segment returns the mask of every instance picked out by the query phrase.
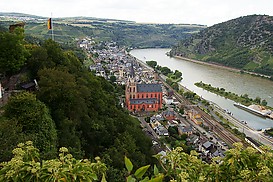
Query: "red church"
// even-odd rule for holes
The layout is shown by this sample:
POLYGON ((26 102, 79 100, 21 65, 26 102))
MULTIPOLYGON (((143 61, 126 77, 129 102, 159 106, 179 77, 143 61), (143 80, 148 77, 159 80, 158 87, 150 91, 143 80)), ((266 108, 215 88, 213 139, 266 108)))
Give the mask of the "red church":
POLYGON ((126 98, 126 105, 129 111, 135 111, 133 112, 140 111, 157 111, 162 108, 162 89, 161 84, 136 84, 133 80, 128 81, 126 88, 125 94, 126 98))

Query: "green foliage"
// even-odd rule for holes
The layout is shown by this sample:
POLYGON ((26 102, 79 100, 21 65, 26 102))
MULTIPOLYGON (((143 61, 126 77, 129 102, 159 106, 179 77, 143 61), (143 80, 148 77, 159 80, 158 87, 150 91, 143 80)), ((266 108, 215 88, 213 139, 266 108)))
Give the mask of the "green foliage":
POLYGON ((187 99, 189 99, 193 100, 196 94, 196 93, 190 91, 184 92, 183 96, 184 95, 187 99))
POLYGON ((180 108, 179 111, 179 113, 183 115, 184 113, 184 108, 180 108))
POLYGON ((155 69, 157 65, 157 62, 155 61, 146 61, 147 64, 151 67, 155 69))
POLYGON ((234 93, 228 92, 223 88, 214 87, 209 84, 203 83, 202 81, 200 82, 195 83, 195 85, 209 91, 217 94, 224 97, 247 106, 252 104, 254 103, 259 105, 260 103, 261 105, 265 104, 264 106, 268 105, 267 104, 266 100, 264 98, 261 102, 261 98, 259 97, 254 98, 256 99, 249 98, 247 94, 244 94, 240 96, 234 93))
POLYGON ((162 169, 164 170, 165 178, 169 178, 170 180, 183 181, 264 181, 268 182, 272 180, 272 173, 273 167, 271 163, 273 159, 272 154, 269 150, 269 148, 264 147, 263 149, 265 152, 261 154, 254 149, 250 147, 243 149, 243 145, 240 143, 235 143, 234 148, 227 151, 224 158, 214 158, 211 164, 204 163, 201 159, 198 159, 198 155, 196 152, 192 151, 190 155, 187 154, 182 151, 182 148, 179 147, 163 156, 158 155, 156 156, 161 162, 162 169))
POLYGON ((267 104, 267 102, 264 98, 261 102, 262 107, 263 106, 266 106, 267 104))
POLYGON ((182 56, 227 66, 246 70, 270 76, 273 75, 272 59, 273 55, 272 42, 272 29, 273 27, 271 22, 273 18, 272 16, 262 15, 251 15, 249 16, 241 17, 209 27, 190 37, 182 40, 177 45, 173 47, 170 53, 173 56, 182 56))
POLYGON ((179 86, 177 82, 173 82, 171 85, 172 88, 176 91, 180 90, 179 89, 179 86))
POLYGON ((133 173, 132 174, 133 165, 131 161, 125 155, 125 165, 127 169, 128 173, 128 177, 127 175, 126 180, 128 182, 134 182, 138 181, 145 182, 162 182, 164 175, 160 173, 159 173, 158 169, 155 164, 154 166, 154 176, 150 179, 147 175, 144 179, 143 177, 147 171, 150 166, 150 165, 143 166, 139 168, 133 173))
MULTIPOLYGON (((120 159, 125 153, 133 160, 136 166, 142 165, 147 162, 151 161, 151 141, 144 135, 139 126, 139 122, 127 115, 118 105, 117 93, 124 91, 117 86, 110 83, 104 79, 95 76, 83 68, 82 62, 77 59, 74 54, 69 51, 63 52, 59 46, 55 43, 47 40, 41 50, 46 53, 44 57, 46 62, 42 67, 37 69, 38 83, 40 88, 37 97, 47 105, 51 112, 52 119, 55 121, 58 132, 58 140, 59 146, 67 147, 75 157, 80 158, 84 155, 88 157, 102 155, 106 163, 111 166, 111 170, 122 169, 124 165, 120 159), (47 56, 52 53, 56 56, 47 56), (59 57, 58 61, 55 57, 59 57)), ((39 55, 35 61, 39 62, 39 55)), ((121 178, 116 176, 118 180, 121 178)))
POLYGON ((116 76, 112 75, 111 77, 110 75, 110 80, 113 84, 116 80, 116 76))
MULTIPOLYGON (((67 44, 74 44, 76 38, 89 36, 94 38, 98 41, 115 41, 121 46, 142 48, 153 47, 164 47, 168 48, 174 45, 176 41, 188 37, 192 34, 206 28, 202 25, 184 24, 146 24, 137 23, 132 21, 114 20, 96 18, 84 17, 71 17, 67 18, 54 18, 54 38, 57 42, 61 42, 67 44)), ((44 17, 42 18, 36 16, 28 15, 36 19, 43 19, 39 21, 26 20, 25 30, 27 35, 32 35, 41 39, 51 39, 51 32, 47 29, 44 17)), ((12 23, 9 21, 1 21, 0 24, 6 27, 12 23)), ((14 16, 9 14, 3 13, 2 16, 14 16)))
MULTIPOLYGON (((44 157, 48 158, 52 157, 56 154, 57 136, 55 124, 51 117, 48 109, 45 104, 38 100, 37 100, 35 95, 27 92, 22 92, 10 98, 8 103, 5 108, 4 115, 7 118, 12 121, 16 121, 17 128, 18 134, 23 136, 34 141, 34 143, 39 149, 44 157)), ((11 137, 7 136, 8 137, 4 139, 8 139, 11 137)))
POLYGON ((133 165, 131 161, 125 156, 125 165, 128 172, 131 172, 133 168, 133 165))
POLYGON ((180 95, 183 95, 184 91, 184 89, 179 89, 178 92, 180 95))
POLYGON ((177 70, 176 69, 174 74, 176 79, 178 79, 182 77, 182 73, 179 71, 177 70))
POLYGON ((68 153, 68 149, 64 147, 60 148, 59 157, 58 159, 44 160, 40 157, 39 150, 32 145, 32 142, 28 141, 29 142, 18 144, 18 147, 13 150, 14 157, 8 162, 1 163, 0 168, 0 181, 31 181, 35 182, 42 181, 96 181, 103 179, 100 181, 105 181, 106 165, 101 162, 99 158, 95 158, 96 162, 91 162, 87 159, 83 160, 76 160, 72 155, 68 153))
POLYGON ((0 161, 7 161, 11 159, 12 155, 12 151, 16 146, 18 143, 26 141, 28 137, 22 132, 22 126, 18 124, 18 122, 14 120, 10 120, 6 118, 0 117, 0 135, 1 139, 0 152, 0 161))
POLYGON ((27 59, 28 53, 24 45, 24 40, 23 30, 17 28, 15 32, 16 33, 2 32, 0 31, 0 59, 0 72, 8 75, 9 76, 15 73, 16 73, 24 66, 27 59))

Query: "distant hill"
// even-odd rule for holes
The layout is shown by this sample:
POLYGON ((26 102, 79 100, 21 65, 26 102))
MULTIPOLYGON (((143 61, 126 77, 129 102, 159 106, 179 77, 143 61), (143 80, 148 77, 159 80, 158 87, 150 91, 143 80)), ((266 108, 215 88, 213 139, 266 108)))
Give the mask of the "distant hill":
MULTIPOLYGON (((142 24, 131 21, 85 17, 69 17, 67 18, 53 18, 53 24, 54 32, 56 41, 65 43, 74 41, 77 38, 88 36, 93 37, 97 40, 111 40, 117 42, 118 44, 136 48, 159 47, 171 47, 178 41, 198 32, 207 27, 202 25, 180 24, 142 24)), ((47 29, 46 24, 47 18, 36 16, 17 13, 0 13, 0 25, 8 27, 11 23, 21 21, 26 22, 25 30, 26 34, 30 34, 38 37, 47 39, 51 37, 51 31, 47 29)))
POLYGON ((238 18, 206 28, 193 36, 182 41, 172 48, 171 53, 172 56, 177 55, 214 63, 221 64, 227 66, 255 72, 271 76, 273 76, 273 17, 264 15, 252 15, 238 18))

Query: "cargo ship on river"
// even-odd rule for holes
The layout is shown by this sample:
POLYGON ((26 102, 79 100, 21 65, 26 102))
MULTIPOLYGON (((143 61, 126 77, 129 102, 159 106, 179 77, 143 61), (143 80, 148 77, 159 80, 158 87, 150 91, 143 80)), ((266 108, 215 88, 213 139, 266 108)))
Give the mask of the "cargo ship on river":
POLYGON ((262 117, 268 117, 268 115, 269 114, 265 113, 259 111, 246 106, 239 103, 234 103, 234 106, 238 107, 249 112, 262 117))

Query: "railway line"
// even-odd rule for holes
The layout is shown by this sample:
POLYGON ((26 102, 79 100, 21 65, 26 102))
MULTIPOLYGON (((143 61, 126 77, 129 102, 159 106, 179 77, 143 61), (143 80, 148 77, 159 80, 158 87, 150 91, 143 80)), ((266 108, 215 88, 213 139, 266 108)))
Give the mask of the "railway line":
MULTIPOLYGON (((203 111, 197 106, 189 106, 194 109, 198 112, 201 113, 201 117, 203 120, 216 135, 224 141, 230 146, 232 147, 233 145, 233 143, 240 142, 244 143, 244 142, 222 126, 222 125, 212 118, 208 114, 203 111)), ((184 104, 185 105, 191 105, 191 103, 186 99, 175 91, 174 89, 167 84, 163 78, 159 76, 159 78, 162 82, 164 86, 171 90, 173 90, 174 94, 174 95, 179 102, 184 104)), ((247 144, 244 144, 244 146, 247 146, 247 144)))

